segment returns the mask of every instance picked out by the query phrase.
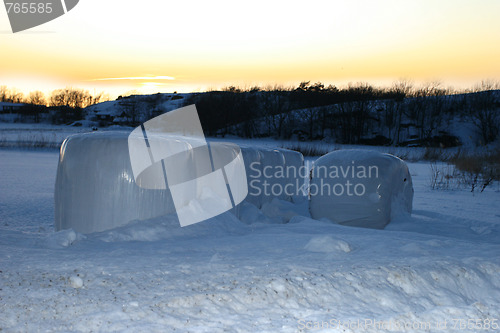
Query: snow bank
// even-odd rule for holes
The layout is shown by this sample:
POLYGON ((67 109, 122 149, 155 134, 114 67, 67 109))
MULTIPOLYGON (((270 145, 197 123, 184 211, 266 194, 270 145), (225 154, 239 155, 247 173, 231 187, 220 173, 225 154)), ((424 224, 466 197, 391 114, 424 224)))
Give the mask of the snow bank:
POLYGON ((65 248, 74 244, 82 240, 86 239, 86 236, 76 232, 72 229, 63 230, 55 233, 53 233, 47 236, 42 243, 42 246, 46 247, 50 249, 60 249, 65 248))
MULTIPOLYGON (((165 184, 149 184, 148 174, 138 178, 141 186, 136 184, 129 153, 129 132, 98 132, 71 136, 62 144, 57 174, 55 192, 55 229, 59 230, 71 228, 80 233, 97 232, 123 226, 134 220, 144 220, 176 212, 171 188, 166 188, 165 184)), ((300 153, 282 149, 259 148, 244 146, 241 150, 246 170, 249 187, 249 194, 245 200, 260 208, 275 198, 291 201, 298 191, 296 184, 300 184, 289 175, 276 177, 275 170, 290 165, 298 169, 303 165, 303 157, 300 153), (278 190, 293 182, 292 186, 288 186, 290 195, 278 190), (269 191, 268 187, 276 184, 275 191, 269 191), (263 170, 273 170, 269 175, 263 170)), ((183 163, 185 168, 193 168, 193 159, 176 159, 176 163, 183 163)), ((217 155, 218 150, 224 149, 224 143, 210 144, 212 153, 217 155)), ((239 205, 232 211, 239 217, 239 205)), ((220 160, 214 157, 214 161, 220 160)))
POLYGON ((311 173, 310 198, 310 208, 311 216, 315 219, 327 218, 333 222, 345 225, 383 229, 397 213, 411 213, 413 196, 412 180, 406 164, 400 159, 394 156, 371 151, 357 150, 342 150, 332 152, 318 159, 315 163, 311 173))
POLYGON ((330 236, 317 236, 312 238, 306 245, 303 249, 313 252, 336 253, 348 253, 352 251, 352 248, 350 244, 340 239, 336 239, 330 236))

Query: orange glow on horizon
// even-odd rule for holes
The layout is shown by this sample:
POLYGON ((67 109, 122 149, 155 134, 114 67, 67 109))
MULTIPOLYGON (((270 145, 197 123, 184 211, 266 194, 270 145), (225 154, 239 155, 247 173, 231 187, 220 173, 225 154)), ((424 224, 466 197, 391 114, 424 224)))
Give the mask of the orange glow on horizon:
POLYGON ((92 91, 106 91, 114 97, 132 90, 144 93, 201 91, 231 85, 247 86, 258 85, 296 85, 302 80, 338 85, 361 81, 385 85, 404 77, 418 81, 439 80, 446 86, 469 87, 483 79, 500 80, 500 22, 497 18, 500 8, 500 1, 480 0, 473 3, 465 0, 421 1, 390 0, 330 1, 312 1, 308 3, 289 1, 238 3, 226 0, 218 0, 211 4, 201 1, 176 3, 148 0, 138 3, 129 1, 105 2, 86 0, 66 15, 30 31, 11 34, 6 14, 0 12, 0 84, 26 91, 39 90, 46 91, 67 86, 83 88, 92 91))

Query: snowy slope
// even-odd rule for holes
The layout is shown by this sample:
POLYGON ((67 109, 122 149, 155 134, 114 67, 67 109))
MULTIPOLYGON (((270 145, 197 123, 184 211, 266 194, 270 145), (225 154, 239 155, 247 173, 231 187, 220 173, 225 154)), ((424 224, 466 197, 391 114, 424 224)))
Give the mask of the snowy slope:
POLYGON ((203 223, 180 229, 174 216, 163 217, 105 232, 83 236, 70 230, 54 233, 53 195, 58 153, 0 149, 0 329, 7 332, 30 331, 95 331, 268 332, 336 332, 437 331, 446 332, 481 331, 477 325, 497 325, 500 317, 500 195, 498 184, 474 196, 469 191, 431 191, 429 185, 430 167, 424 163, 409 163, 415 189, 413 217, 391 222, 385 230, 358 229, 311 220, 305 205, 276 201, 259 210, 248 206, 244 218, 262 222, 246 225, 228 213, 203 223), (270 224, 265 214, 286 217, 288 224, 270 224))
POLYGON ((181 94, 166 94, 144 95, 133 95, 111 101, 107 101, 89 106, 85 110, 89 119, 96 115, 110 115, 116 117, 126 110, 126 104, 134 103, 138 109, 145 109, 150 111, 155 108, 159 110, 163 113, 169 111, 182 107, 185 103, 185 99, 186 99, 193 94, 188 93, 181 94))

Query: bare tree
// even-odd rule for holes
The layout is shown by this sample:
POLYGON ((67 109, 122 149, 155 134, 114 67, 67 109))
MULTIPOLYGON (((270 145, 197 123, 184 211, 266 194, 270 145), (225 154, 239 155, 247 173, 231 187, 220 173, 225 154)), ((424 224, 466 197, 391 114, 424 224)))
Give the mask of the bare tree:
POLYGON ((478 92, 487 91, 496 90, 500 89, 500 81, 497 81, 489 79, 487 80, 483 80, 479 83, 474 86, 471 92, 478 92))
POLYGON ((483 91, 471 94, 468 96, 469 102, 469 108, 467 116, 475 126, 479 132, 481 136, 483 144, 487 144, 496 140, 499 136, 500 122, 500 110, 494 96, 493 91, 489 90, 490 91, 483 91))
POLYGON ((411 80, 407 79, 401 79, 393 83, 392 89, 394 93, 400 94, 403 98, 412 96, 414 92, 414 84, 411 80))
POLYGON ((50 106, 64 106, 72 108, 83 108, 91 104, 93 100, 92 96, 87 91, 71 88, 67 88, 63 89, 54 90, 51 95, 49 102, 50 106))
POLYGON ((367 132, 369 114, 368 101, 360 101, 348 102, 337 104, 335 108, 335 116, 337 119, 340 126, 340 133, 342 142, 348 144, 354 144, 359 142, 360 140, 367 132))
POLYGON ((388 132, 388 136, 394 143, 398 144, 400 140, 400 134, 402 118, 403 111, 402 106, 402 102, 395 100, 390 100, 385 103, 384 107, 383 120, 382 124, 386 127, 388 132))
POLYGON ((315 131, 315 124, 319 123, 319 119, 322 109, 325 107, 311 107, 300 110, 299 113, 298 111, 300 119, 306 122, 309 135, 309 140, 313 140, 315 131))
POLYGON ((110 99, 109 95, 103 92, 98 92, 100 93, 95 94, 92 96, 92 100, 90 104, 91 105, 97 104, 102 102, 109 101, 110 99))
POLYGON ((35 92, 30 92, 29 97, 28 95, 27 101, 29 104, 38 105, 46 105, 46 100, 44 94, 40 91, 33 91, 35 92))
POLYGON ((24 101, 24 94, 16 89, 15 88, 10 90, 10 96, 8 101, 14 103, 23 103, 24 101))
POLYGON ((7 86, 0 86, 0 102, 6 102, 10 101, 10 92, 7 86))
POLYGON ((133 96, 125 99, 123 99, 119 102, 119 106, 122 111, 122 115, 126 118, 130 125, 135 126, 140 123, 142 116, 143 116, 141 112, 143 104, 142 102, 137 96, 133 96))
POLYGON ((270 136, 274 133, 278 137, 282 139, 285 135, 284 131, 286 122, 288 120, 290 105, 289 93, 290 89, 285 88, 281 86, 274 86, 271 90, 264 93, 263 98, 263 109, 268 125, 268 131, 270 136))

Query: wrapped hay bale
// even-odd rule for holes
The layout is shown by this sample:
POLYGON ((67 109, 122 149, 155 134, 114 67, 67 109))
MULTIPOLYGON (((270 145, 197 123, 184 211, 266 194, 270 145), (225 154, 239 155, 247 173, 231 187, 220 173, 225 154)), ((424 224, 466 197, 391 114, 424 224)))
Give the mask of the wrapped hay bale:
POLYGON ((310 208, 311 216, 315 219, 326 218, 336 223, 351 226, 381 229, 385 227, 397 213, 411 213, 413 196, 413 189, 411 177, 407 166, 404 161, 392 155, 362 150, 338 150, 323 156, 316 161, 311 172, 310 195, 310 208))

